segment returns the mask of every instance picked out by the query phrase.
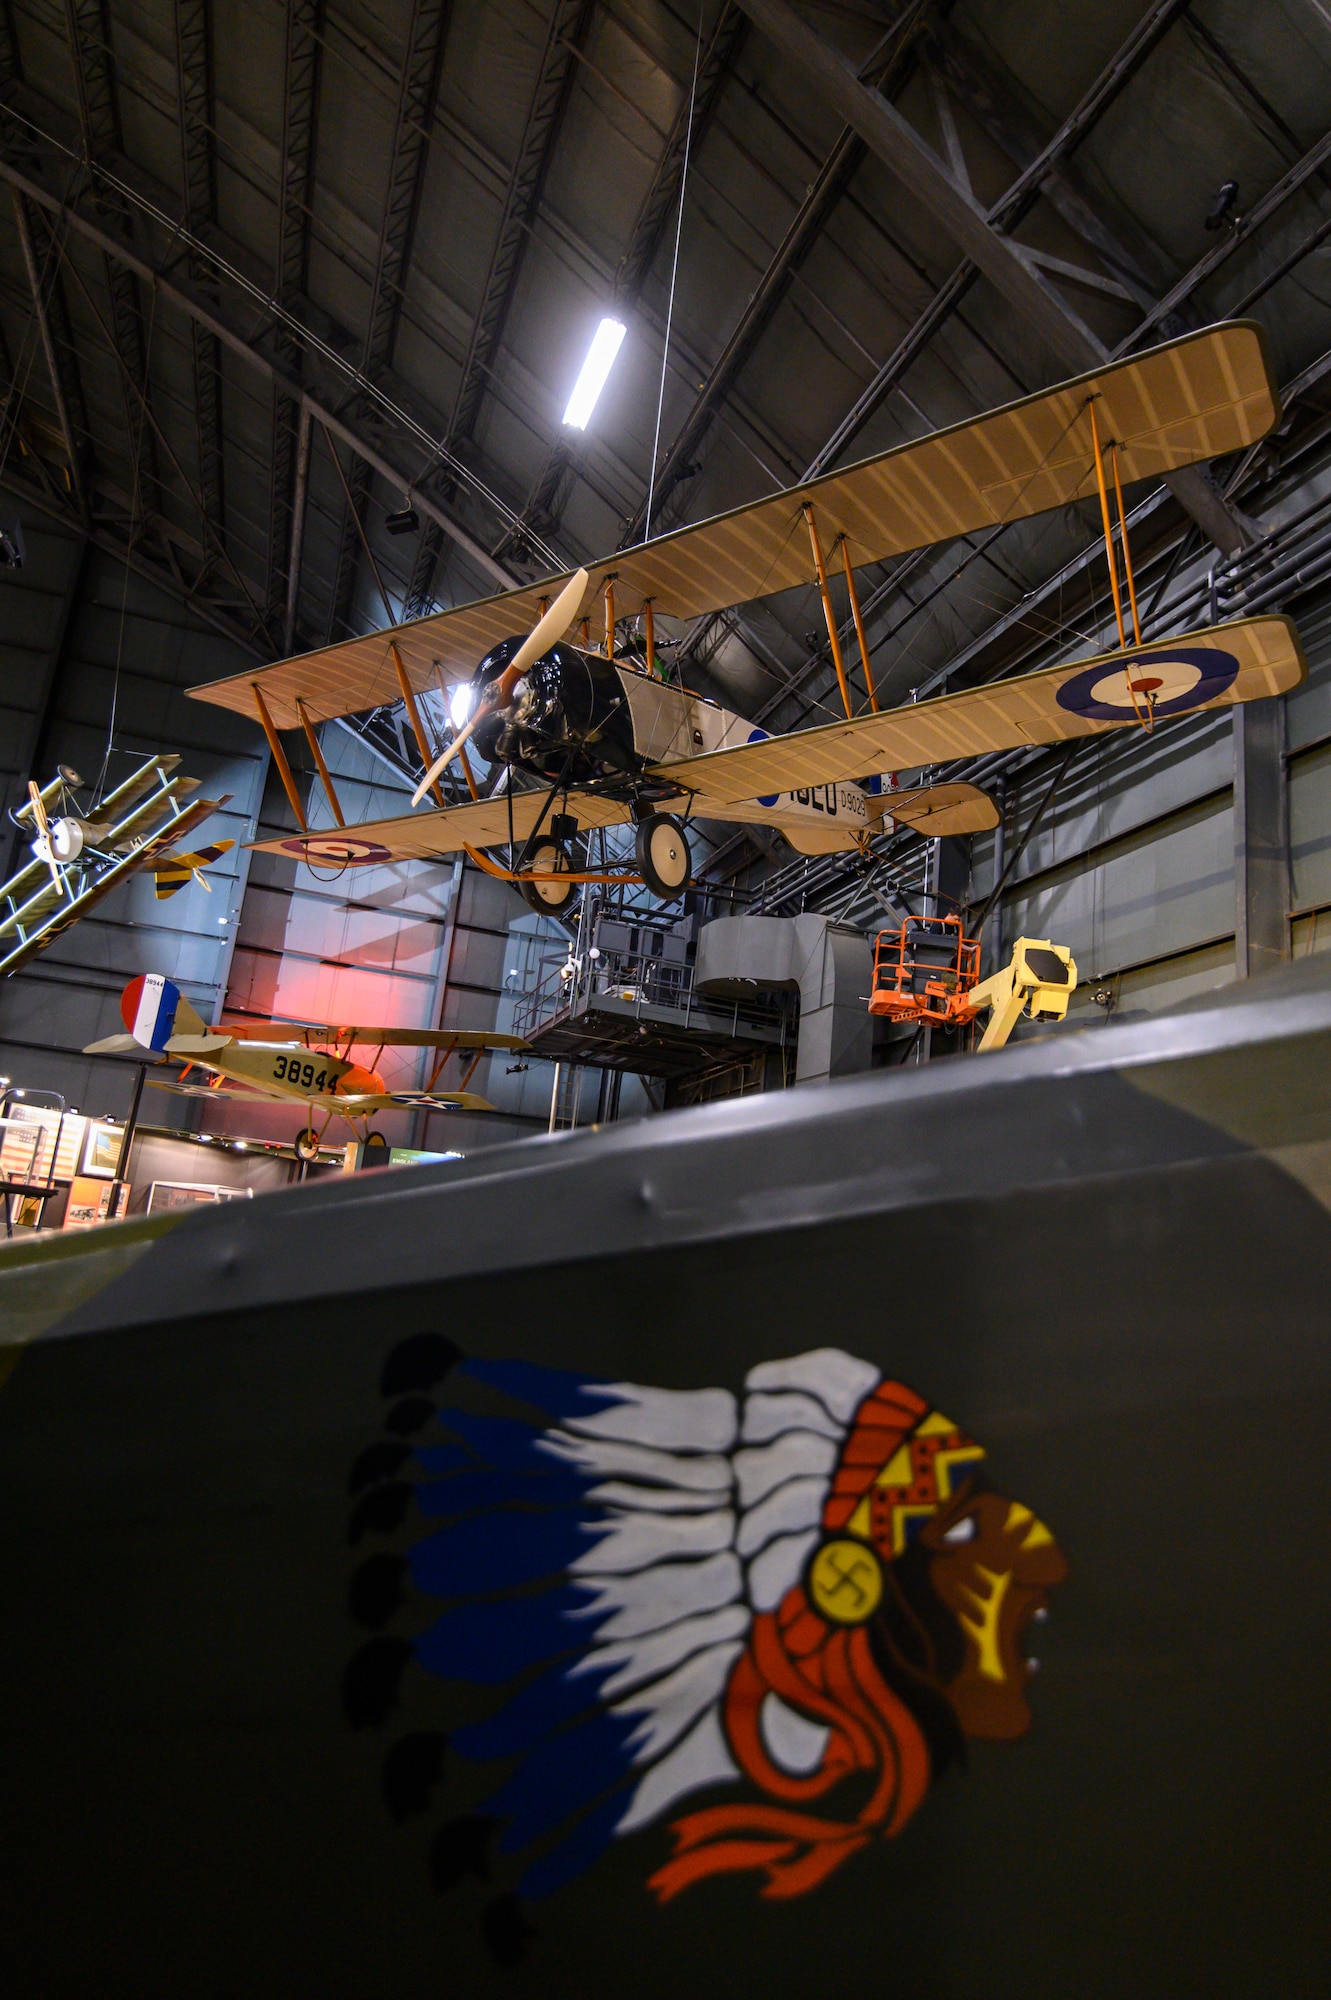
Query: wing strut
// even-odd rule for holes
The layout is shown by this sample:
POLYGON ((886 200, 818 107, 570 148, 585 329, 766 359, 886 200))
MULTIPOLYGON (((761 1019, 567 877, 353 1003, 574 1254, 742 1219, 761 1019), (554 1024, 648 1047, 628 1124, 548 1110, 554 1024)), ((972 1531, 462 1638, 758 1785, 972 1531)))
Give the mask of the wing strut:
POLYGON ((262 691, 256 680, 251 685, 261 724, 268 742, 271 754, 301 832, 308 832, 308 824, 291 769, 281 744, 262 691))
POLYGON ((338 827, 343 829, 346 824, 335 788, 303 698, 297 696, 295 704, 326 795, 338 827))
POLYGON ((805 500, 802 510, 807 523, 819 590, 824 613, 831 653, 847 719, 852 719, 853 713, 849 689, 830 592, 822 547, 812 503, 805 500))

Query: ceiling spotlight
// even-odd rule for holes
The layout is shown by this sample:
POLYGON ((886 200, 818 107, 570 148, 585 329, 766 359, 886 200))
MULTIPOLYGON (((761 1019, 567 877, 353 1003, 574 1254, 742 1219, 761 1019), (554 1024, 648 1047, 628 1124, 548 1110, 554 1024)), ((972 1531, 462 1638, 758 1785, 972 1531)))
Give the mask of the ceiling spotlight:
POLYGON ((387 532, 391 535, 398 536, 415 532, 420 526, 419 514, 413 506, 409 505, 401 509, 390 513, 386 516, 385 525, 387 532))
POLYGON ((602 319, 596 331, 564 414, 564 425, 585 430, 603 389, 626 332, 624 324, 612 318, 607 317, 602 319))
POLYGON ((468 720, 471 712, 474 696, 473 688, 468 681, 458 685, 453 691, 449 701, 449 711, 452 724, 456 730, 462 729, 468 720))

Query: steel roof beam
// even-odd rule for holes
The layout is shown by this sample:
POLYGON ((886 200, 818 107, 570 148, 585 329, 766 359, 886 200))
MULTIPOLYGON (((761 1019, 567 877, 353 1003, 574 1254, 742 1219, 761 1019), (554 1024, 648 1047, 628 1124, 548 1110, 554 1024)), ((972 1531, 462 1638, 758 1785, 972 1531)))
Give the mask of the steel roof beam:
MULTIPOLYGON (((215 122, 211 45, 210 0, 175 0, 177 87, 186 224, 193 233, 207 235, 217 215, 213 134, 215 122)), ((199 493, 213 530, 220 539, 225 532, 221 400, 221 353, 217 337, 191 321, 199 493)), ((192 282, 199 283, 207 275, 194 255, 186 262, 192 282)))
MULTIPOLYGON (((12 195, 17 230, 32 296, 34 316, 50 382, 58 422, 68 459, 70 478, 80 518, 86 521, 88 509, 83 475, 81 443, 71 413, 71 397, 65 380, 65 361, 58 349, 53 335, 42 273, 38 263, 27 204, 18 190, 14 188, 12 195)), ((52 290, 59 279, 59 261, 52 248, 49 259, 52 290)), ((17 385, 11 383, 11 394, 17 385)))
MULTIPOLYGON (((278 393, 298 406, 307 405, 312 415, 403 494, 413 491, 413 477, 390 462, 378 448, 271 360, 263 351, 222 317, 220 310, 197 299, 185 283, 165 276, 133 250, 33 178, 0 157, 0 177, 50 212, 63 218, 70 228, 156 288, 160 298, 216 333, 222 344, 273 384, 278 393)), ((443 529, 499 587, 508 587, 516 580, 458 523, 432 501, 416 491, 414 503, 443 529)), ((422 428, 399 411, 404 426, 423 438, 422 428)), ((275 316, 279 312, 277 301, 269 301, 275 316)))
MULTIPOLYGON (((687 151, 696 158, 749 25, 741 8, 726 0, 699 64, 696 91, 692 95, 691 146, 690 141, 690 92, 684 93, 613 281, 613 297, 621 312, 631 312, 640 299, 681 189, 687 151)), ((586 446, 586 436, 561 430, 555 437, 525 506, 523 519, 542 533, 556 533, 586 446)))
MULTIPOLYGON (((450 0, 414 0, 391 145, 388 179, 371 288, 361 372, 372 377, 390 364, 401 311, 402 294, 428 153, 428 125, 437 87, 450 0)), ((371 470, 362 458, 353 462, 329 605, 328 638, 351 625, 361 548, 361 533, 370 494, 371 470)))
MULTIPOLYGON (((753 290, 736 325, 654 476, 654 506, 659 508, 676 485, 691 474, 694 457, 719 408, 783 301, 794 277, 862 163, 867 149, 863 140, 848 123, 806 194, 779 246, 753 290)), ((911 0, 894 25, 887 47, 880 47, 858 75, 882 91, 898 80, 920 28, 927 0, 911 0)), ((621 546, 629 546, 641 538, 645 521, 645 502, 626 527, 621 546)))
MULTIPOLYGON (((786 0, 738 0, 748 15, 822 93, 886 166, 918 200, 1065 367, 1079 373, 1106 360, 1109 351, 1062 296, 1041 277, 1039 269, 1020 244, 1004 234, 892 104, 859 79, 847 58, 811 30, 786 0)), ((1229 554, 1244 544, 1244 529, 1197 467, 1167 480, 1176 497, 1214 542, 1229 554)), ((1052 145, 1037 167, 1056 157, 1052 145)))
MULTIPOLYGON (((288 309, 306 289, 309 248, 309 228, 320 77, 322 0, 287 0, 284 63, 283 124, 276 234, 275 292, 288 309)), ((299 594, 301 548, 303 544, 304 487, 299 475, 300 417, 296 407, 279 393, 273 397, 266 601, 270 621, 283 615, 284 651, 292 651, 299 594)), ((279 326, 274 333, 274 348, 283 367, 296 379, 303 374, 301 346, 287 327, 279 326)), ((308 419, 304 433, 308 467, 308 419)))
MULTIPOLYGON (((123 151, 115 86, 109 23, 104 0, 63 0, 84 156, 90 161, 123 151)), ((130 378, 146 398, 149 394, 148 361, 141 302, 135 276, 125 264, 109 254, 104 260, 105 277, 111 300, 116 341, 130 378)), ((163 498, 154 439, 126 393, 125 406, 127 448, 136 461, 139 482, 152 512, 163 512, 163 498)), ((132 216, 122 199, 104 194, 96 197, 98 208, 116 230, 132 236, 132 216)))
MULTIPOLYGON (((1093 114, 1084 100, 1055 136, 1056 157, 1051 161, 1037 125, 976 46, 953 30, 945 37, 930 28, 923 36, 928 66, 1023 175, 1039 160, 1043 163, 1040 194, 1080 238, 1104 260, 1143 310, 1152 306, 1167 282, 1163 256, 1154 244, 1141 240, 1131 245, 1124 241, 1124 223, 1116 221, 1112 227, 1081 189, 1068 162, 1071 152, 1108 104, 1104 91, 1092 92, 1093 114)), ((1166 0, 1152 11, 1149 35, 1136 30, 1130 42, 1133 67, 1139 66, 1178 10, 1181 0, 1166 0)), ((1120 91, 1132 73, 1121 49, 1107 74, 1120 91)))
MULTIPOLYGON (((583 38, 591 12, 590 0, 556 0, 517 156, 508 179, 500 221, 450 416, 446 443, 453 450, 472 438, 515 293, 526 247, 530 237, 573 81, 576 49, 583 38)), ((405 616, 419 616, 431 607, 442 541, 428 530, 422 534, 405 607, 405 616)), ((446 472, 432 482, 446 495, 452 484, 446 472)), ((501 547, 513 542, 512 530, 501 547)))
MULTIPOLYGON (((69 459, 69 477, 84 519, 88 510, 83 476, 91 466, 90 432, 77 355, 69 323, 57 245, 43 233, 44 270, 37 260, 34 227, 42 211, 32 208, 16 189, 14 199, 17 231, 33 300, 34 315, 52 389, 57 419, 69 459)), ((0 5, 0 90, 22 86, 24 70, 8 3, 0 5)), ((23 147, 28 134, 0 103, 0 131, 11 148, 23 147)), ((9 396, 17 395, 18 386, 11 367, 9 396)))
POLYGON ((248 617, 248 609, 207 589, 208 566, 196 541, 162 517, 148 514, 127 495, 95 474, 88 480, 91 496, 114 510, 113 515, 94 505, 90 523, 78 516, 73 500, 52 480, 38 487, 8 467, 3 476, 3 484, 32 506, 87 534, 93 543, 134 572, 160 588, 258 661, 268 658, 269 649, 248 617), (183 549, 199 559, 194 579, 182 569, 177 552, 183 549))

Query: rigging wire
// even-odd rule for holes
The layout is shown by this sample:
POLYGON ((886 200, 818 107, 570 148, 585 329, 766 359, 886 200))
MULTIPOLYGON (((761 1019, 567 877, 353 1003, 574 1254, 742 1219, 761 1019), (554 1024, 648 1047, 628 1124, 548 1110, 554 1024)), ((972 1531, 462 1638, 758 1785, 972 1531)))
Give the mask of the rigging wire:
MULTIPOLYGON (((146 393, 140 402, 138 427, 134 435, 133 472, 130 501, 130 513, 123 573, 122 594, 106 748, 101 768, 93 790, 93 809, 100 804, 109 770, 117 724, 119 690, 127 616, 127 601, 130 572, 129 557, 134 548, 136 521, 141 529, 143 522, 142 468, 148 421, 146 393)), ((146 389, 151 376, 152 351, 159 291, 154 287, 144 346, 144 385, 146 389)))
POLYGON ((650 539, 650 528, 658 463, 664 397, 671 337, 684 209, 692 148, 695 108, 703 35, 705 0, 700 0, 697 35, 680 183, 679 199, 664 336, 660 381, 642 539, 644 543, 650 539))

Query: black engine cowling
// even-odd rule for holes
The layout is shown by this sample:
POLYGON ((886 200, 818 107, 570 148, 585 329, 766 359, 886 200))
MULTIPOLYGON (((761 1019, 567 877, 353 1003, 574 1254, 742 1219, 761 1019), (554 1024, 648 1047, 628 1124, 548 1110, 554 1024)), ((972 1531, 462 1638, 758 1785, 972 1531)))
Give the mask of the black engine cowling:
MULTIPOLYGON (((609 661, 560 642, 535 662, 517 688, 511 706, 483 719, 473 734, 479 754, 491 762, 498 759, 546 780, 585 786, 638 768, 631 719, 618 673, 609 661)), ((503 672, 523 641, 518 636, 504 641, 483 658, 471 682, 475 698, 503 672)))

